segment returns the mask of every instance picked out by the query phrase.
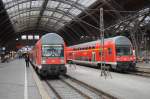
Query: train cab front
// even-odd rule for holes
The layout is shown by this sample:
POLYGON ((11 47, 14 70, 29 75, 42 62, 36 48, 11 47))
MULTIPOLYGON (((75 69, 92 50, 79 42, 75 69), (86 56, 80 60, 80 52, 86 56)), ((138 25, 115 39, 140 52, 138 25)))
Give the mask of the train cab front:
POLYGON ((134 71, 135 69, 136 64, 135 61, 136 58, 135 57, 133 54, 131 47, 127 46, 117 46, 116 49, 116 60, 117 64, 116 69, 120 71, 128 71, 129 70, 134 71))
POLYGON ((64 49, 62 45, 43 45, 42 48, 42 58, 41 62, 42 62, 41 70, 43 74, 48 75, 61 75, 66 74, 67 69, 66 69, 65 65, 66 61, 65 63, 64 53, 64 49))

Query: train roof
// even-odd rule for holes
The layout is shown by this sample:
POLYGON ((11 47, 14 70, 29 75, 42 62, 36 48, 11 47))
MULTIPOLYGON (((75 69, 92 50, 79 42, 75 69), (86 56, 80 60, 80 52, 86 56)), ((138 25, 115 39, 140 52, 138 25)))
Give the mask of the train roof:
MULTIPOLYGON (((104 42, 111 41, 115 43, 117 45, 131 45, 131 43, 129 39, 127 37, 123 36, 115 36, 117 37, 107 38, 105 39, 104 42)), ((94 41, 83 43, 77 45, 69 46, 72 48, 84 47, 95 46, 96 44, 101 42, 101 40, 97 40, 95 41, 94 41)))
POLYGON ((64 42, 63 38, 56 33, 49 33, 47 34, 42 36, 41 38, 42 44, 64 44, 64 42))

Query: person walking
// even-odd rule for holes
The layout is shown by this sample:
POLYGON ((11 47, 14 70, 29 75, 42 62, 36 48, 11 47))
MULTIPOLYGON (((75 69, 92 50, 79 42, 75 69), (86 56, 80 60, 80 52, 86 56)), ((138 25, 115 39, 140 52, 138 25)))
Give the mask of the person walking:
POLYGON ((26 67, 29 67, 29 61, 30 63, 29 54, 26 54, 25 57, 26 67))

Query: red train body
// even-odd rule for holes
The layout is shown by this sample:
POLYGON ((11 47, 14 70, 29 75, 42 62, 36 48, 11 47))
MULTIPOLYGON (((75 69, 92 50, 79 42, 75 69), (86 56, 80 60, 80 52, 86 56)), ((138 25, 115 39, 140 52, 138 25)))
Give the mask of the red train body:
POLYGON ((33 65, 34 63, 34 67, 37 71, 37 72, 43 76, 51 75, 55 75, 64 74, 66 73, 66 69, 65 65, 66 61, 66 57, 64 51, 65 53, 65 44, 62 38, 63 37, 61 37, 55 33, 49 33, 41 37, 41 39, 36 43, 34 48, 33 49, 31 53, 32 53, 32 58, 31 58, 33 65))
POLYGON ((87 65, 94 66, 100 66, 101 62, 105 62, 106 65, 110 66, 111 69, 120 70, 118 71, 126 70, 130 70, 128 69, 134 70, 135 68, 135 59, 136 59, 134 54, 133 53, 132 45, 130 41, 127 37, 121 36, 116 36, 118 37, 109 38, 104 40, 104 47, 103 52, 102 51, 101 41, 99 40, 85 43, 72 46, 68 47, 66 51, 67 59, 67 61, 72 61, 77 64, 87 65), (104 54, 104 58, 102 58, 104 60, 101 60, 101 52, 104 54))

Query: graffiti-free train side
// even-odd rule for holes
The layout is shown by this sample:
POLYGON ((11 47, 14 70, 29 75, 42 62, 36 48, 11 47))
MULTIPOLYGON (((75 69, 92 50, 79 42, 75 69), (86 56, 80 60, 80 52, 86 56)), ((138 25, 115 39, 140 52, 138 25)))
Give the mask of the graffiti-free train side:
POLYGON ((66 74, 67 70, 65 66, 66 62, 65 49, 66 46, 64 41, 62 37, 55 33, 48 33, 44 35, 37 41, 37 42, 31 52, 31 61, 33 65, 33 66, 38 73, 42 76, 44 77, 49 75, 51 76, 56 75, 54 76, 62 75, 66 74))
POLYGON ((91 41, 93 42, 88 42, 72 46, 67 47, 66 54, 68 63, 69 61, 73 61, 72 62, 80 65, 91 66, 100 67, 102 62, 103 63, 104 63, 112 69, 114 70, 121 71, 135 70, 136 62, 136 58, 134 53, 132 44, 130 40, 127 37, 123 36, 115 36, 117 37, 108 38, 104 40, 104 47, 102 47, 101 42, 101 40, 91 41), (102 54, 103 52, 103 58, 101 58, 102 54))

